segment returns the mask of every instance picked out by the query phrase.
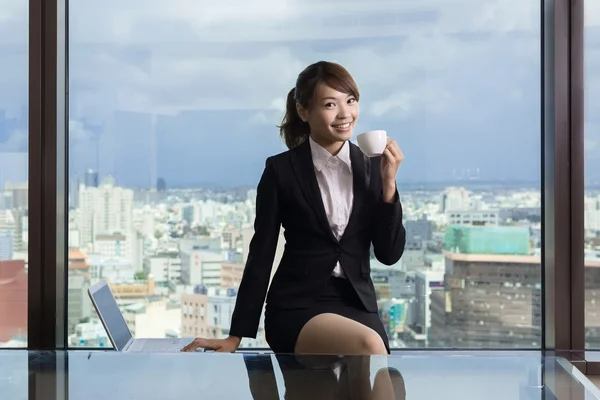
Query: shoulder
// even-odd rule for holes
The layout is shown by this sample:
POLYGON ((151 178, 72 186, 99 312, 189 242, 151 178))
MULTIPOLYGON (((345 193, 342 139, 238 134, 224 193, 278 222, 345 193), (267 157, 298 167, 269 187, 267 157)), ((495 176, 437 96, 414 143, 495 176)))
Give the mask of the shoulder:
POLYGON ((272 166, 276 168, 279 167, 284 167, 285 165, 289 165, 290 161, 292 161, 295 156, 296 158, 302 150, 303 145, 293 148, 271 156, 266 159, 265 166, 267 167, 272 166))
POLYGON ((270 180, 274 182, 285 178, 281 176, 282 172, 285 177, 286 175, 285 171, 288 169, 290 157, 291 150, 287 150, 278 154, 272 155, 266 158, 264 166, 263 175, 263 179, 270 180))
POLYGON ((266 160, 265 164, 267 167, 271 165, 276 166, 286 161, 290 158, 292 150, 288 150, 268 157, 266 160))

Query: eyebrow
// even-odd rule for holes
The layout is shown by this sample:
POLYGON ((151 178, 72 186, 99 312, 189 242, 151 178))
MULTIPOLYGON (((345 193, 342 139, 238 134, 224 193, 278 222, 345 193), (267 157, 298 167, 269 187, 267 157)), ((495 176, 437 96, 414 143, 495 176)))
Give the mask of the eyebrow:
MULTIPOLYGON (((324 97, 323 100, 338 100, 338 98, 329 96, 330 97, 324 97)), ((350 94, 348 94, 347 97, 355 97, 354 95, 350 94)))

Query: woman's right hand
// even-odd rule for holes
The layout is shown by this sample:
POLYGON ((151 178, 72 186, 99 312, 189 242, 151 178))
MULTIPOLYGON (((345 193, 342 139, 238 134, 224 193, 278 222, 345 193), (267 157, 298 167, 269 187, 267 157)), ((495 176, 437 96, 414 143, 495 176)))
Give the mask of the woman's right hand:
POLYGON ((183 352, 193 352, 197 350, 195 349, 201 348, 209 350, 213 350, 217 352, 225 352, 232 353, 236 351, 240 344, 241 338, 233 336, 230 336, 224 339, 211 339, 197 338, 189 344, 182 349, 183 352))

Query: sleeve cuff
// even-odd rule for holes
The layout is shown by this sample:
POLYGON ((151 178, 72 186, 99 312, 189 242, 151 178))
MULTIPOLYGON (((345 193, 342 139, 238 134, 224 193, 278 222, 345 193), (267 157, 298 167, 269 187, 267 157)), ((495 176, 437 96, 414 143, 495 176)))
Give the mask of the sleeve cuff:
POLYGON ((385 202, 383 198, 383 190, 380 194, 379 199, 380 203, 381 203, 387 206, 393 206, 399 203, 399 194, 397 189, 396 188, 393 199, 391 203, 385 202))
POLYGON ((395 225, 398 219, 402 220, 402 208, 401 203, 399 199, 399 194, 396 189, 392 203, 385 202, 383 199, 383 193, 380 194, 379 203, 378 208, 380 217, 384 220, 389 221, 391 228, 395 225))
MULTIPOLYGON (((390 205, 394 205, 398 203, 399 203, 399 194, 396 188, 393 199, 391 203, 383 202, 385 203, 390 205)), ((383 201, 383 194, 382 192, 381 199, 383 201)))

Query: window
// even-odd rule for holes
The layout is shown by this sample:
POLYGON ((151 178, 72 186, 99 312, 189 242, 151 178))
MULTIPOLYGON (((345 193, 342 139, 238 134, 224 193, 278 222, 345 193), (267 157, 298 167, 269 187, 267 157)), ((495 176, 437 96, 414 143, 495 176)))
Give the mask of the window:
POLYGON ((2 3, 0 14, 0 63, 2 70, 0 77, 0 347, 27 347, 27 295, 28 207, 28 24, 28 2, 21 0, 9 0, 2 3))
POLYGON ((585 10, 584 30, 585 38, 585 121, 584 125, 585 175, 585 271, 585 343, 587 348, 600 349, 600 146, 600 117, 597 112, 600 106, 600 77, 597 72, 600 65, 600 15, 598 5, 591 1, 584 2, 585 10))
MULTIPOLYGON (((409 244, 402 261, 389 268, 372 258, 371 276, 380 299, 380 313, 393 347, 537 348, 541 342, 540 45, 540 0, 423 2, 354 0, 285 2, 270 0, 197 3, 177 1, 141 2, 93 7, 84 1, 70 2, 70 254, 81 260, 82 269, 69 268, 69 275, 81 278, 70 290, 81 304, 70 320, 72 344, 95 345, 77 336, 77 326, 85 323, 102 330, 84 290, 100 278, 108 279, 124 311, 138 304, 146 305, 134 318, 153 320, 154 326, 135 323, 138 337, 163 336, 167 331, 227 333, 237 288, 224 287, 222 282, 239 282, 252 234, 256 186, 267 157, 284 150, 276 125, 280 122, 286 97, 300 71, 310 63, 323 59, 341 62, 353 74, 361 88, 361 116, 355 135, 366 129, 386 129, 399 143, 407 157, 398 177, 409 244), (202 304, 206 319, 183 318, 182 298, 192 304, 202 304)), ((245 340, 241 346, 267 346, 261 326, 256 341, 245 340)), ((283 242, 281 237, 275 263, 282 257, 283 242)))

